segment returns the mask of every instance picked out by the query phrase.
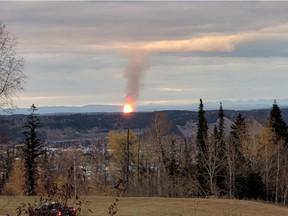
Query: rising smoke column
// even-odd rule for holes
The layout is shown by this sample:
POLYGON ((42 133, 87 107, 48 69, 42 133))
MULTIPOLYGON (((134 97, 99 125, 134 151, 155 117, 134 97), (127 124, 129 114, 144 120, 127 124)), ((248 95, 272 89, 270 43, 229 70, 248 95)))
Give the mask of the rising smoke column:
POLYGON ((231 52, 235 50, 237 45, 244 42, 251 41, 256 41, 260 38, 262 39, 265 35, 267 38, 280 36, 276 33, 279 31, 284 33, 288 32, 288 24, 277 26, 267 28, 252 32, 245 32, 233 34, 213 35, 199 37, 187 39, 175 40, 170 40, 150 41, 135 47, 129 47, 130 51, 127 55, 128 60, 128 64, 124 72, 124 76, 127 80, 126 91, 126 104, 130 104, 133 108, 135 105, 135 103, 139 97, 139 91, 142 85, 143 87, 142 80, 145 72, 148 68, 148 56, 153 53, 163 53, 161 54, 170 53, 197 52, 231 52))
POLYGON ((134 106, 135 108, 135 103, 139 97, 139 93, 140 89, 143 85, 142 80, 144 74, 148 67, 148 62, 147 55, 145 52, 135 51, 131 51, 127 54, 128 62, 124 72, 124 76, 126 80, 126 94, 125 103, 127 104, 131 104, 133 108, 134 106))
POLYGON ((124 72, 124 77, 126 80, 126 94, 125 105, 130 104, 132 107, 132 112, 135 107, 135 102, 138 101, 140 88, 143 86, 142 79, 146 70, 148 69, 148 56, 153 53, 168 53, 173 52, 177 53, 197 51, 212 52, 214 51, 229 52, 233 50, 235 45, 235 42, 238 38, 238 36, 224 35, 226 36, 205 37, 199 38, 194 38, 186 40, 179 40, 157 41, 148 42, 143 45, 136 48, 135 49, 131 48, 130 51, 126 52, 126 58, 128 59, 128 63, 124 72))

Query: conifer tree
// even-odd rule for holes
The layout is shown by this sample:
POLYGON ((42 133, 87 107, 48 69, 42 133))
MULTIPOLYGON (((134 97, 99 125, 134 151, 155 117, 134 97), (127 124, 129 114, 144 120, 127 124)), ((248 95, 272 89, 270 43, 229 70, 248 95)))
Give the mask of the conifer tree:
POLYGON ((230 133, 230 140, 231 140, 230 144, 232 144, 234 149, 235 149, 235 153, 239 164, 237 165, 240 166, 236 169, 240 168, 244 161, 244 158, 241 147, 241 139, 247 136, 247 127, 245 122, 245 118, 243 117, 241 113, 239 113, 236 118, 232 126, 231 127, 232 131, 230 133))
POLYGON ((199 151, 204 152, 206 152, 207 151, 205 145, 206 147, 205 142, 208 136, 208 130, 207 121, 205 115, 204 105, 203 104, 202 99, 200 99, 200 101, 198 113, 198 117, 197 132, 197 136, 196 140, 197 146, 199 151))
POLYGON ((241 113, 239 113, 236 118, 231 128, 229 143, 227 143, 228 147, 227 149, 227 153, 229 177, 229 182, 228 186, 229 191, 229 195, 231 198, 234 197, 237 191, 237 181, 241 175, 243 175, 244 171, 244 167, 245 161, 242 151, 242 144, 241 146, 242 139, 246 134, 246 128, 245 117, 244 119, 241 113))
POLYGON ((219 120, 218 124, 218 128, 219 152, 219 159, 221 162, 221 168, 216 179, 216 184, 219 190, 220 190, 220 194, 223 195, 227 190, 226 180, 227 174, 227 167, 228 163, 227 158, 227 151, 225 139, 225 134, 224 115, 224 111, 222 105, 222 103, 220 103, 220 105, 218 113, 218 120, 219 120))
POLYGON ((239 141, 240 139, 240 137, 243 132, 245 133, 246 129, 245 118, 241 115, 243 114, 239 113, 236 118, 232 126, 231 125, 232 132, 231 130, 230 134, 235 140, 239 141))
POLYGON ((274 142, 277 148, 277 152, 276 159, 277 157, 276 164, 277 164, 276 169, 275 191, 275 203, 279 202, 278 201, 279 195, 279 184, 280 168, 281 148, 281 143, 284 143, 287 148, 288 142, 288 128, 286 123, 283 119, 281 111, 275 100, 270 112, 268 120, 268 125, 272 130, 275 134, 276 138, 274 142))
POLYGON ((286 147, 288 144, 288 128, 286 123, 283 119, 281 111, 275 100, 270 112, 268 119, 268 126, 272 128, 276 135, 277 141, 281 140, 281 139, 285 141, 286 147))
POLYGON ((37 166, 38 168, 37 158, 43 153, 41 140, 38 138, 38 134, 37 130, 40 126, 40 121, 36 113, 34 112, 38 109, 36 107, 33 103, 28 111, 32 112, 27 116, 27 120, 24 124, 24 129, 25 129, 24 133, 25 139, 25 147, 23 148, 23 152, 25 171, 25 179, 26 177, 25 186, 25 191, 27 195, 35 195, 36 193, 36 186, 38 177, 37 166))
POLYGON ((220 105, 218 113, 219 122, 218 127, 219 134, 219 138, 221 142, 224 142, 224 135, 225 137, 224 131, 225 127, 224 122, 224 111, 222 106, 222 102, 220 102, 220 105))
POLYGON ((208 189, 208 185, 207 178, 205 178, 205 174, 204 161, 207 154, 207 149, 206 145, 208 137, 208 128, 207 121, 205 115, 204 106, 201 98, 200 101, 198 113, 198 117, 197 132, 196 143, 198 152, 197 157, 197 178, 200 189, 200 195, 207 195, 208 189))

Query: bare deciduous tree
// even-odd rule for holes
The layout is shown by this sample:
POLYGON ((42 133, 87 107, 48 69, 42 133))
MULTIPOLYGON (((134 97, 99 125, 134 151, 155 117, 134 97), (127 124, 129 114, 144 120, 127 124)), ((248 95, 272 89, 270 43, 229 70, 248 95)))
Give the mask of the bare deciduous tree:
POLYGON ((205 179, 209 180, 208 181, 209 187, 209 194, 211 195, 218 196, 219 194, 219 188, 217 188, 216 181, 217 175, 218 177, 220 170, 221 172, 221 167, 223 164, 223 156, 221 159, 220 154, 221 154, 219 144, 220 146, 220 141, 217 137, 217 136, 214 131, 214 133, 210 138, 206 139, 205 140, 206 147, 205 147, 207 151, 205 153, 201 152, 200 152, 202 159, 202 165, 204 169, 205 179))
POLYGON ((166 151, 164 137, 170 132, 172 128, 172 124, 166 112, 154 112, 154 116, 152 118, 151 125, 150 123, 149 133, 151 137, 153 143, 155 147, 156 153, 158 157, 157 171, 158 173, 158 195, 161 196, 163 195, 162 186, 163 188, 163 182, 161 182, 166 175, 165 170, 166 172, 167 164, 168 160, 166 151))
POLYGON ((126 180, 125 182, 127 191, 125 192, 130 193, 133 191, 133 186, 132 181, 134 172, 132 171, 134 170, 133 165, 133 160, 135 163, 136 159, 137 145, 132 145, 136 142, 137 138, 137 135, 131 131, 129 134, 129 143, 128 140, 128 134, 125 133, 127 132, 110 131, 108 135, 108 145, 109 151, 111 154, 111 161, 110 165, 109 170, 114 178, 117 179, 121 179, 126 180), (129 145, 129 149, 127 149, 128 144, 129 145), (128 155, 129 153, 129 157, 128 159, 128 155))
POLYGON ((265 186, 266 194, 266 199, 268 202, 269 198, 269 192, 271 189, 271 180, 274 174, 272 171, 275 167, 274 162, 274 158, 273 158, 277 152, 277 148, 275 148, 275 142, 276 136, 272 129, 267 127, 264 127, 260 132, 260 134, 258 143, 260 147, 259 150, 259 155, 263 165, 261 166, 263 170, 265 186))
POLYGON ((24 59, 16 55, 17 42, 15 38, 12 34, 7 31, 5 25, 0 23, 0 109, 4 110, 5 109, 10 109, 14 106, 12 105, 13 99, 19 91, 23 90, 23 83, 26 77, 23 72, 24 66, 24 59))

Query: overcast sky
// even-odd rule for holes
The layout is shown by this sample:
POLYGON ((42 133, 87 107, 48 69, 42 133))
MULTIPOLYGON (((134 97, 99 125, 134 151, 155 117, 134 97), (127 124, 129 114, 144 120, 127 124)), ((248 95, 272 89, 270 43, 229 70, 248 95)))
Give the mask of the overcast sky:
POLYGON ((28 77, 24 90, 14 102, 20 107, 28 107, 33 103, 37 106, 52 106, 56 105, 77 106, 92 104, 121 104, 125 101, 127 86, 126 79, 123 74, 130 61, 136 56, 145 58, 145 67, 140 84, 141 88, 139 92, 138 105, 149 104, 187 104, 198 103, 200 97, 204 102, 229 100, 288 99, 288 2, 114 2, 18 2, 0 1, 0 21, 6 25, 8 31, 15 35, 19 43, 17 49, 18 55, 25 58, 25 73, 28 77))

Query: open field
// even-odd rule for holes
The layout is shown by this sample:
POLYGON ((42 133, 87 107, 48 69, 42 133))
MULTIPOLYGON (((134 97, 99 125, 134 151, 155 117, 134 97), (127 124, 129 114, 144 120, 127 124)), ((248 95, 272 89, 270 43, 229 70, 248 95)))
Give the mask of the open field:
MULTIPOLYGON (((288 215, 288 207, 286 207, 258 202, 238 200, 218 199, 198 199, 194 198, 188 199, 184 198, 180 199, 172 198, 157 198, 135 197, 131 198, 121 197, 117 203, 119 211, 117 215, 120 216, 189 216, 187 215, 196 216, 252 216, 281 216, 288 215)), ((37 197, 16 197, 0 196, 0 215, 16 215, 15 208, 20 205, 21 202, 32 203, 39 198, 37 197)), ((91 202, 89 207, 94 213, 84 213, 81 215, 91 215, 100 216, 107 215, 109 206, 115 201, 115 197, 107 197, 89 196, 81 200, 85 201, 87 200, 91 202)))

